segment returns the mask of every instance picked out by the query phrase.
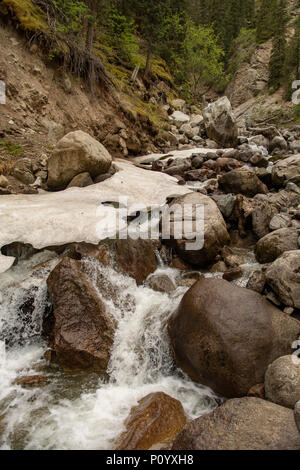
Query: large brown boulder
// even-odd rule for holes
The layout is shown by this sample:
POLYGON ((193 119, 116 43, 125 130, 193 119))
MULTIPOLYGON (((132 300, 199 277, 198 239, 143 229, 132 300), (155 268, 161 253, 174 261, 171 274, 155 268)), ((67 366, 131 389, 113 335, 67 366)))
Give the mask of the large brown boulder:
POLYGON ((259 241, 256 245, 255 250, 255 255, 258 262, 262 264, 266 263, 270 263, 274 261, 286 251, 298 250, 299 246, 298 241, 299 234, 297 229, 289 228, 283 228, 270 233, 261 239, 259 241))
POLYGON ((223 147, 236 147, 238 144, 238 128, 232 109, 231 104, 228 98, 224 96, 215 102, 210 104, 204 109, 203 114, 204 122, 207 135, 210 139, 216 142, 223 147))
POLYGON ((121 239, 116 241, 116 261, 118 270, 125 275, 128 275, 136 280, 137 284, 140 285, 145 281, 147 277, 157 269, 157 263, 155 251, 156 247, 155 243, 150 240, 145 240, 141 239, 135 240, 129 239, 121 239))
POLYGON ((47 184, 50 189, 56 190, 65 188, 76 175, 87 172, 93 178, 108 171, 112 162, 112 157, 103 145, 85 132, 81 131, 75 131, 67 134, 58 142, 53 152, 48 161, 48 179, 47 184))
POLYGON ((49 292, 53 306, 54 325, 53 332, 53 344, 57 360, 62 367, 73 370, 90 369, 105 374, 110 357, 111 348, 114 340, 115 322, 107 310, 98 293, 88 277, 83 271, 81 262, 65 257, 51 273, 47 282, 49 292))
POLYGON ((296 251, 285 252, 275 261, 270 265, 266 271, 266 279, 267 283, 272 289, 283 304, 287 306, 299 309, 300 307, 300 250, 294 250, 296 251))
POLYGON ((224 219, 216 203, 210 198, 200 193, 191 193, 178 198, 173 201, 170 206, 171 210, 177 204, 181 209, 179 213, 171 214, 170 218, 171 222, 170 231, 171 239, 169 242, 175 249, 179 256, 186 262, 192 265, 203 267, 207 267, 215 261, 216 257, 221 250, 230 240, 224 219), (189 206, 191 209, 191 214, 194 226, 188 227, 192 230, 179 239, 175 239, 174 234, 177 229, 181 229, 184 211, 189 206), (187 245, 194 242, 189 237, 192 233, 204 236, 204 244, 199 247, 201 248, 193 249, 187 245), (199 218, 204 222, 199 224, 200 228, 197 232, 197 227, 195 222, 196 218, 196 206, 204 207, 204 220, 199 218))
POLYGON ((152 393, 140 400, 137 406, 132 408, 130 414, 125 423, 126 429, 118 439, 117 450, 148 450, 152 448, 161 449, 169 446, 174 440, 177 435, 183 428, 186 422, 185 414, 182 406, 180 402, 162 392, 152 393))
POLYGON ((236 286, 224 280, 210 279, 201 279, 184 296, 178 308, 170 318, 168 328, 170 338, 176 362, 193 380, 210 387, 218 394, 228 397, 236 397, 245 396, 252 386, 263 382, 267 366, 277 358, 292 352, 292 344, 297 338, 300 332, 300 322, 284 314, 262 296, 256 292, 236 286))
POLYGON ((220 189, 226 193, 241 194, 249 197, 253 197, 257 194, 267 194, 267 188, 256 175, 253 171, 246 167, 241 167, 243 168, 236 169, 229 172, 219 178, 219 185, 220 189))
POLYGON ((300 362, 299 358, 293 355, 287 355, 289 356, 284 356, 277 359, 271 364, 269 366, 266 372, 265 379, 265 391, 267 399, 279 405, 294 409, 295 405, 300 399, 300 362))
POLYGON ((230 400, 226 403, 212 412, 197 419, 188 424, 183 431, 179 434, 174 443, 172 449, 175 450, 300 450, 300 437, 295 424, 292 410, 282 407, 258 398, 246 397, 244 398, 230 400))
POLYGON ((287 181, 297 176, 300 176, 300 154, 297 154, 280 161, 275 164, 272 169, 272 180, 273 184, 279 187, 284 186, 287 181))

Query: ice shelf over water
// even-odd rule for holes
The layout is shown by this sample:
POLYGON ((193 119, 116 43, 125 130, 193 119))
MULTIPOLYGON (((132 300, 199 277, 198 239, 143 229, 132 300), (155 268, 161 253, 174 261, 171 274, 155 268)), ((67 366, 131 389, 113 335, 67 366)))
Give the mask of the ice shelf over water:
MULTIPOLYGON (((101 232, 101 227, 109 227, 119 210, 101 203, 118 202, 120 196, 128 198, 128 206, 135 204, 142 204, 148 207, 155 205, 164 205, 168 197, 183 195, 192 191, 188 188, 178 185, 176 179, 168 175, 157 172, 152 172, 136 167, 131 162, 117 161, 115 165, 119 171, 113 176, 103 182, 84 188, 72 188, 58 192, 44 192, 37 195, 3 195, 0 199, 0 218, 1 222, 0 239, 0 248, 14 242, 19 242, 32 245, 35 249, 41 249, 46 247, 63 245, 75 242, 83 242, 98 244, 101 239, 106 238, 101 232)), ((14 258, 0 254, 0 273, 9 269, 14 262, 14 258)))

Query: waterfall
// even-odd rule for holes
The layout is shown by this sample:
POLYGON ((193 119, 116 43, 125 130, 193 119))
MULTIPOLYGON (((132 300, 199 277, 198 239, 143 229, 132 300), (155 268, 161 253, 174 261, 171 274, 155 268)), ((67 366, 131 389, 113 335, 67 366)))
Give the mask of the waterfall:
MULTIPOLYGON (((105 267, 93 259, 85 259, 83 263, 84 269, 97 289, 100 296, 117 323, 117 327, 108 370, 109 380, 105 381, 92 373, 65 373, 56 366, 48 364, 44 356, 47 346, 42 336, 43 317, 49 306, 46 283, 48 275, 59 261, 58 257, 51 252, 44 251, 36 254, 29 259, 21 260, 6 273, 1 275, 0 288, 0 449, 113 449, 115 440, 124 428, 124 422, 132 407, 143 397, 151 392, 162 391, 180 400, 189 418, 195 418, 217 406, 218 399, 208 388, 194 383, 173 365, 166 327, 169 316, 175 310, 187 288, 179 287, 170 295, 156 292, 145 286, 137 286, 134 280, 116 272, 112 266, 105 267), (18 376, 40 374, 47 375, 49 383, 45 387, 26 389, 13 383, 18 376)), ((161 266, 157 270, 176 278, 177 271, 161 266)))

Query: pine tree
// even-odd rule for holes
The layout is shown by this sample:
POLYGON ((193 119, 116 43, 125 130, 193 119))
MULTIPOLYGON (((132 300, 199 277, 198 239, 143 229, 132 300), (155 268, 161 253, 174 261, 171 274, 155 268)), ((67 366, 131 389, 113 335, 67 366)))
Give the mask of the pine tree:
POLYGON ((286 98, 290 100, 292 92, 292 84, 294 80, 300 80, 300 17, 298 17, 295 23, 295 30, 294 35, 291 40, 287 49, 285 64, 284 69, 284 83, 286 90, 286 98))
POLYGON ((277 0, 261 0, 260 3, 257 16, 257 42, 260 43, 264 42, 270 39, 275 32, 276 28, 276 17, 274 13, 277 7, 277 0))
POLYGON ((282 83, 282 79, 284 74, 284 69, 286 50, 286 26, 288 17, 287 14, 287 0, 279 0, 275 14, 276 20, 276 29, 275 34, 273 40, 273 44, 269 66, 269 86, 273 92, 279 89, 282 83))

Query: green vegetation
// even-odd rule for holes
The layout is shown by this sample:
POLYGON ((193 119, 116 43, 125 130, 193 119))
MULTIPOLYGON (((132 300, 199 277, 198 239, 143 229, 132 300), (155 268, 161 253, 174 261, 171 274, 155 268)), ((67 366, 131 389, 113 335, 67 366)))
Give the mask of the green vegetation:
POLYGON ((187 100, 199 102, 207 91, 223 92, 227 84, 241 65, 249 60, 257 45, 271 39, 273 43, 270 65, 269 89, 273 92, 284 86, 290 99, 292 82, 300 76, 300 18, 296 20, 294 37, 290 38, 287 32, 289 4, 287 0, 157 0, 153 2, 146 0, 2 0, 0 7, 2 14, 9 11, 25 31, 42 32, 38 37, 40 41, 44 38, 49 59, 66 67, 75 75, 88 81, 92 90, 97 81, 111 89, 113 83, 118 91, 130 92, 133 88, 131 77, 136 66, 139 71, 139 78, 143 78, 147 88, 154 79, 166 81, 172 88, 174 83, 187 100))
POLYGON ((37 6, 33 4, 31 0, 2 0, 2 8, 8 9, 16 18, 19 22, 24 30, 33 31, 33 32, 46 30, 47 28, 46 16, 42 9, 37 6))
POLYGON ((4 150, 4 151, 9 153, 14 156, 19 155, 21 152, 22 154, 22 149, 20 145, 15 143, 9 142, 0 142, 0 149, 4 150))
POLYGON ((287 13, 287 0, 279 0, 275 12, 275 23, 276 27, 273 40, 273 44, 270 62, 269 67, 270 74, 269 81, 269 86, 272 91, 277 91, 281 86, 284 75, 284 68, 286 52, 286 26, 288 18, 287 13))

